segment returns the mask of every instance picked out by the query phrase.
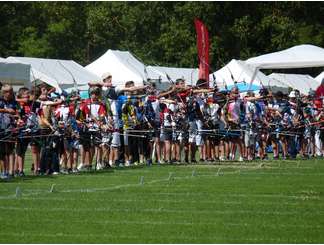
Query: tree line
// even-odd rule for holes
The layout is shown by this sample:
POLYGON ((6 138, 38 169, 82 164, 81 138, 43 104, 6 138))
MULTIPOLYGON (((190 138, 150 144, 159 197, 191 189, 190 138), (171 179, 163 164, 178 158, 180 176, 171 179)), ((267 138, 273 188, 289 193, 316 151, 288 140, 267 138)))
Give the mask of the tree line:
POLYGON ((1 2, 0 7, 0 57, 20 56, 65 59, 72 59, 83 65, 88 64, 100 56, 108 49, 129 50, 145 64, 184 67, 197 67, 198 62, 196 44, 196 35, 193 21, 195 17, 201 19, 209 30, 211 71, 215 71, 234 58, 243 60, 255 56, 284 49, 296 45, 306 43, 324 47, 324 2, 170 2, 166 2, 1 2))

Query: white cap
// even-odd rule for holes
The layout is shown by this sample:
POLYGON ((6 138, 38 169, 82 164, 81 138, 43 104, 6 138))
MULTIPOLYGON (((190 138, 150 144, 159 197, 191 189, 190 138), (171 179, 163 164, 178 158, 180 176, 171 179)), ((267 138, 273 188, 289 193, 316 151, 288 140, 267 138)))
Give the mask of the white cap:
POLYGON ((106 72, 104 73, 103 73, 101 77, 102 81, 107 78, 109 77, 113 77, 112 76, 110 72, 106 72))
POLYGON ((289 95, 289 98, 296 98, 296 92, 295 91, 291 91, 289 95))

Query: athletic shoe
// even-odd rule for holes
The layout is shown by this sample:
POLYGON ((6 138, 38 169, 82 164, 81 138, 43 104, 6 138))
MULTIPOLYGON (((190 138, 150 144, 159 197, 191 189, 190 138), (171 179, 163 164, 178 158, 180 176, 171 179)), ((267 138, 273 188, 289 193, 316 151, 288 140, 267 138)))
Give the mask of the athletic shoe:
POLYGON ((103 168, 100 162, 99 164, 98 162, 96 170, 97 169, 98 170, 102 170, 103 168))
MULTIPOLYGON (((64 174, 68 174, 68 173, 67 169, 63 168, 64 169, 61 169, 60 173, 64 174)), ((53 174, 54 174, 54 173, 53 172, 53 174)))
POLYGON ((52 174, 55 175, 59 175, 59 172, 54 171, 52 174))
POLYGON ((25 177, 25 173, 22 171, 20 172, 19 172, 18 176, 21 177, 25 177))
POLYGON ((84 168, 84 164, 82 163, 80 163, 77 167, 78 170, 80 170, 84 168))
POLYGON ((150 166, 152 165, 152 160, 147 160, 146 163, 149 167, 150 166))
POLYGON ((79 170, 76 168, 72 170, 72 173, 79 173, 79 170))
POLYGON ((242 156, 240 156, 238 160, 239 162, 243 162, 244 160, 242 156))

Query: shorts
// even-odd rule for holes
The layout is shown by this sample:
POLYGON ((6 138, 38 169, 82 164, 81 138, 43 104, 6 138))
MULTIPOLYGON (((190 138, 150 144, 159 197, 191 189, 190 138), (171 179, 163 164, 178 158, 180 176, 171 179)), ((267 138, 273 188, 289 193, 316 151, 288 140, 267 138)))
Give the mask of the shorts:
POLYGON ((161 129, 160 137, 161 141, 171 141, 172 139, 172 127, 165 127, 161 129))
POLYGON ((21 157, 25 157, 24 156, 27 150, 28 146, 30 142, 30 140, 26 138, 19 139, 18 137, 16 148, 16 154, 21 157))
POLYGON ((123 132, 124 146, 128 146, 129 144, 129 130, 125 129, 124 130, 123 132))
POLYGON ((100 145, 103 146, 109 146, 111 145, 112 135, 111 133, 102 133, 101 136, 102 136, 102 140, 100 145))
POLYGON ((114 132, 112 133, 111 146, 114 147, 120 147, 121 145, 120 136, 120 132, 114 132))
POLYGON ((246 147, 253 147, 251 146, 255 145, 256 141, 256 138, 254 133, 252 131, 252 133, 248 131, 245 131, 244 136, 244 143, 246 147))
POLYGON ((239 125, 232 123, 230 123, 230 130, 228 132, 228 136, 229 140, 236 140, 240 138, 241 137, 241 133, 239 125))
POLYGON ((66 140, 66 144, 65 149, 70 152, 70 151, 74 150, 78 150, 80 145, 80 143, 78 139, 72 138, 70 138, 66 140))
POLYGON ((202 131, 199 130, 203 130, 203 124, 201 120, 195 120, 194 124, 195 123, 196 124, 197 134, 195 136, 195 144, 198 146, 202 146, 204 143, 204 136, 202 131))
POLYGON ((99 136, 97 132, 88 132, 90 131, 83 132, 81 130, 80 135, 80 144, 85 148, 83 149, 87 150, 94 146, 98 146, 100 144, 99 139, 101 142, 101 138, 98 139, 99 136))

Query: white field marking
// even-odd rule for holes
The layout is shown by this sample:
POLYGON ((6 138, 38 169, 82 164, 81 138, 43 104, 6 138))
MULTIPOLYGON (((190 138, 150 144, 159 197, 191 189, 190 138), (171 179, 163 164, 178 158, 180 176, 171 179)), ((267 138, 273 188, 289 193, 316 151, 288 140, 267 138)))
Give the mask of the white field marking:
MULTIPOLYGON (((270 194, 244 194, 240 193, 236 194, 230 193, 225 194, 221 193, 216 193, 202 192, 198 193, 188 192, 150 192, 150 195, 156 195, 161 196, 159 195, 184 196, 219 196, 224 197, 247 198, 253 197, 272 198, 279 198, 296 199, 300 199, 303 197, 302 194, 298 195, 270 194)), ((63 190, 57 190, 58 193, 92 193, 102 191, 106 191, 119 189, 123 188, 141 186, 140 184, 127 184, 123 185, 101 188, 77 189, 63 190)), ((43 194, 49 194, 49 190, 44 190, 41 192, 33 192, 29 190, 30 193, 26 194, 22 189, 22 197, 19 199, 23 199, 26 197, 31 196, 35 196, 43 194)), ((15 198, 15 195, 10 195, 6 196, 0 196, 0 199, 11 199, 15 198)), ((321 200, 319 196, 311 196, 307 199, 321 200)), ((163 179, 159 180, 150 181, 150 183, 164 182, 167 180, 163 179)), ((176 189, 181 189, 180 187, 178 188, 175 186, 176 189)), ((152 188, 155 186, 150 186, 148 187, 152 188)), ((187 179, 192 178, 190 177, 186 177, 187 179)))
MULTIPOLYGON (((242 197, 246 198, 255 197, 260 197, 265 198, 263 197, 276 198, 288 198, 298 199, 302 197, 300 196, 293 195, 273 194, 233 194, 229 193, 227 194, 211 193, 213 194, 212 196, 232 197, 242 197)), ((207 196, 205 195, 210 196, 210 193, 202 192, 204 193, 199 193, 179 192, 156 192, 154 193, 149 193, 152 195, 175 195, 194 196, 202 196, 206 197, 207 196)))
POLYGON ((305 212, 303 213, 291 211, 292 212, 268 211, 257 211, 253 209, 227 210, 214 210, 216 209, 208 210, 195 210, 191 209, 187 210, 181 209, 167 209, 162 207, 158 208, 148 208, 144 209, 136 208, 138 209, 126 208, 76 208, 44 208, 16 207, 0 206, 0 210, 5 210, 20 211, 24 212, 26 211, 49 212, 71 212, 75 213, 88 212, 110 212, 133 213, 170 213, 189 214, 187 213, 194 214, 217 214, 221 215, 236 214, 248 214, 257 215, 255 214, 264 215, 283 215, 281 216, 290 215, 308 216, 317 215, 324 215, 324 212, 305 212))
POLYGON ((82 234, 80 233, 76 234, 58 233, 52 234, 48 233, 44 233, 20 232, 0 232, 0 237, 12 236, 15 237, 48 237, 52 238, 63 237, 67 237, 78 238, 82 237, 86 238, 91 237, 105 238, 120 239, 132 239, 132 240, 140 238, 144 240, 151 239, 163 240, 163 239, 182 240, 180 241, 186 240, 190 241, 192 240, 201 241, 208 240, 213 241, 217 240, 222 241, 251 241, 259 243, 266 241, 270 241, 274 243, 301 243, 301 240, 307 244, 314 242, 313 240, 303 239, 305 240, 299 239, 290 239, 270 238, 266 238, 262 239, 258 238, 229 238, 228 236, 224 237, 219 236, 219 237, 204 236, 202 237, 192 236, 194 237, 186 236, 170 236, 168 233, 167 237, 161 236, 163 237, 149 236, 142 237, 138 236, 124 235, 112 234, 102 233, 94 234, 90 233, 82 234))
MULTIPOLYGON (((132 224, 137 225, 172 225, 195 226, 200 226, 200 225, 204 226, 208 225, 209 226, 221 225, 227 227, 225 226, 246 227, 251 226, 255 227, 257 225, 254 223, 237 223, 217 222, 219 221, 211 222, 196 222, 198 223, 191 222, 161 221, 150 221, 152 220, 136 221, 121 220, 117 221, 107 220, 102 221, 94 220, 87 220, 86 224, 121 224, 132 225, 132 224)), ((285 228, 291 227, 292 228, 299 228, 306 229, 304 228, 313 229, 322 229, 324 226, 316 225, 300 225, 290 224, 284 225, 286 224, 268 224, 262 223, 264 224, 257 224, 258 227, 271 228, 276 228, 280 227, 285 228)), ((56 223, 62 224, 62 220, 46 219, 42 218, 41 222, 56 223)), ((82 220, 73 220, 69 219, 69 223, 78 223, 85 224, 85 222, 82 220)), ((6 221, 8 220, 0 217, 0 221, 6 221)), ((23 220, 28 222, 29 221, 34 222, 34 220, 23 220)))
MULTIPOLYGON (((287 173, 279 172, 272 173, 266 172, 250 172, 244 171, 240 173, 243 175, 290 175, 294 176, 298 175, 299 176, 323 176, 324 174, 324 173, 307 173, 291 172, 287 173)), ((297 169, 301 169, 303 168, 299 168, 297 169)))
MULTIPOLYGON (((122 184, 124 185, 119 185, 106 187, 100 188, 93 188, 77 189, 73 189, 61 190, 57 189, 57 192, 66 193, 77 192, 86 193, 100 191, 106 191, 119 189, 123 188, 132 187, 142 186, 142 184, 122 184)), ((22 192, 22 196, 29 196, 48 193, 50 192, 48 190, 40 189, 32 189, 34 190, 29 189, 28 192, 31 192, 27 194, 22 192)), ((164 179, 159 179, 148 181, 143 185, 153 184, 152 183, 164 182, 168 181, 168 178, 162 178, 164 179)), ((7 195, 9 196, 0 196, 0 199, 10 199, 12 195, 7 195)), ((177 179, 187 179, 192 178, 189 176, 186 176, 182 177, 177 177, 177 179)), ((203 175, 200 177, 204 177, 203 175)), ((230 173, 231 172, 227 173, 230 174, 230 173)), ((25 192, 24 189, 23 192, 25 192)))
MULTIPOLYGON (((278 202, 255 202, 251 203, 239 201, 209 201, 197 200, 199 201, 184 199, 176 199, 178 200, 170 199, 154 199, 154 202, 161 203, 189 203, 196 204, 194 203, 201 204, 215 204, 236 205, 240 205, 238 206, 252 204, 254 205, 273 206, 275 205, 278 206, 278 202)), ((90 197, 92 198, 68 198, 52 197, 54 198, 48 197, 39 197, 35 198, 25 197, 20 198, 23 200, 30 201, 40 200, 45 201, 70 201, 74 202, 77 201, 88 202, 92 202, 97 200, 113 202, 125 202, 136 203, 136 202, 140 203, 143 202, 147 204, 148 200, 138 199, 114 199, 96 198, 90 197)), ((291 206, 296 206, 300 205, 300 203, 290 202, 280 202, 280 206, 278 207, 291 206)), ((322 203, 312 203, 311 206, 321 207, 324 206, 322 203)))
MULTIPOLYGON (((58 192, 66 193, 77 192, 86 193, 100 191, 105 191, 114 190, 122 188, 132 187, 141 186, 140 184, 125 184, 123 185, 119 185, 101 188, 94 188, 78 189, 58 190, 58 192)), ((41 190, 40 192, 33 192, 33 190, 28 190, 32 192, 28 194, 22 193, 22 196, 30 196, 48 193, 48 191, 41 190)), ((168 178, 164 179, 165 178, 161 179, 153 180, 146 182, 146 185, 153 183, 163 182, 168 181, 168 178)), ((226 171, 222 174, 226 174, 226 175, 239 173, 240 170, 229 172, 231 171, 226 171)), ((215 175, 204 175, 200 174, 200 176, 197 172, 197 177, 215 177, 215 175)), ((9 196, 0 196, 0 199, 10 199, 12 195, 7 195, 9 196)), ((188 179, 192 177, 190 176, 186 176, 184 177, 175 177, 173 178, 182 179, 188 179)), ((254 174, 255 173, 249 173, 247 172, 249 171, 246 171, 240 174, 250 174, 254 174)), ((255 174, 265 174, 266 173, 259 172, 255 174)), ((249 169, 247 170, 251 170, 253 169, 249 169)))

